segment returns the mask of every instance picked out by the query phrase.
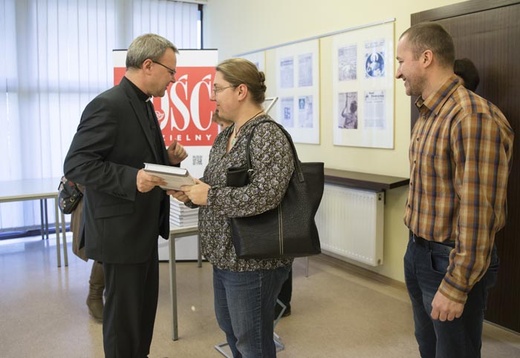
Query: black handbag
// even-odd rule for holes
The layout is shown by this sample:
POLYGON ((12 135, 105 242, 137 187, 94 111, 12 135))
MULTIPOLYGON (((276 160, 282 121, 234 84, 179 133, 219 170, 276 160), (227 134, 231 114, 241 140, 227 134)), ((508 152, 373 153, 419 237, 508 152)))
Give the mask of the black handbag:
POLYGON ((60 210, 65 214, 71 214, 75 210, 83 196, 83 194, 79 188, 78 188, 77 184, 69 180, 64 176, 62 176, 59 185, 58 189, 59 205, 60 210))
POLYGON ((319 254, 321 250, 319 236, 315 221, 315 216, 322 198, 324 187, 324 166, 323 162, 301 163, 298 158, 295 146, 289 133, 279 124, 270 120, 258 122, 252 130, 246 146, 246 164, 242 167, 228 169, 227 182, 239 186, 247 185, 249 181, 249 176, 253 171, 249 149, 252 136, 257 125, 264 123, 272 123, 278 125, 289 141, 294 155, 295 168, 282 202, 275 208, 255 216, 230 218, 231 234, 237 257, 242 258, 253 258, 257 259, 301 257, 319 254))

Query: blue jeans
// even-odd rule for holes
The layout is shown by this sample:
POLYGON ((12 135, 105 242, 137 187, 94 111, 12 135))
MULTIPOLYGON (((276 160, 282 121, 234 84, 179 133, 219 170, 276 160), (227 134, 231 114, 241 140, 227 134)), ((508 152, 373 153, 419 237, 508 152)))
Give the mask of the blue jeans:
POLYGON ((269 270, 263 270, 244 272, 234 272, 213 267, 214 302, 217 321, 221 329, 225 332, 227 341, 234 358, 255 358, 253 357, 264 358, 276 357, 276 349, 273 338, 274 307, 283 282, 287 279, 291 266, 269 270))
POLYGON ((449 262, 449 252, 450 248, 441 244, 435 244, 428 248, 416 244, 412 236, 409 242, 404 259, 405 279, 413 310, 415 329, 415 335, 419 346, 419 350, 422 358, 477 358, 481 356, 482 330, 487 298, 489 289, 496 283, 498 268, 498 259, 496 248, 493 249, 490 265, 488 270, 479 282, 475 284, 469 294, 461 317, 452 321, 445 321, 433 320, 430 315, 432 308, 431 303, 446 273, 449 262))

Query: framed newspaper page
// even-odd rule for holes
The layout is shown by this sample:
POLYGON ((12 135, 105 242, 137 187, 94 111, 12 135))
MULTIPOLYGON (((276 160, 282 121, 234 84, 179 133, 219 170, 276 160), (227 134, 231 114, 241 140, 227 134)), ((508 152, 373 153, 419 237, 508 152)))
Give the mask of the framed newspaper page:
POLYGON ((394 148, 394 140, 394 22, 346 32, 333 37, 332 67, 333 101, 333 145, 381 148, 394 148))
POLYGON ((285 127, 292 137, 295 143, 319 144, 320 140, 319 101, 319 40, 317 39, 279 47, 276 51, 276 93, 279 99, 271 116, 285 127))

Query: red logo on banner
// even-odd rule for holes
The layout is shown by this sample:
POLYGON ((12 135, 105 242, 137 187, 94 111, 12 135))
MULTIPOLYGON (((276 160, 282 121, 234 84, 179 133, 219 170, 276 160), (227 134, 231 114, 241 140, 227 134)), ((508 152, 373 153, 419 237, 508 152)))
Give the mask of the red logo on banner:
MULTIPOLYGON (((163 98, 154 98, 153 103, 163 135, 166 147, 176 140, 184 146, 211 146, 218 132, 218 126, 210 120, 215 109, 215 103, 210 100, 213 81, 216 67, 177 67, 176 82, 170 85, 163 98)), ((117 67, 114 70, 114 84, 119 83, 125 72, 125 68, 117 67)))

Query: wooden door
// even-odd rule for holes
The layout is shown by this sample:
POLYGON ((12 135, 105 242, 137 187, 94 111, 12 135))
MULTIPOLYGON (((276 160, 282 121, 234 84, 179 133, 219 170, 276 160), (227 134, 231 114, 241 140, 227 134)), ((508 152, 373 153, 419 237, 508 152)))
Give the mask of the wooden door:
MULTIPOLYGON (((497 247, 501 262, 497 285, 491 290, 485 319, 520 333, 520 139, 520 1, 493 0, 473 0, 411 15, 412 25, 424 21, 436 21, 442 24, 453 37, 456 51, 456 58, 467 57, 475 63, 480 75, 480 83, 476 93, 489 100, 501 109, 510 123, 515 133, 513 156, 513 165, 508 184, 508 219, 505 227, 496 236, 497 247)), ((415 109, 412 113, 412 124, 418 116, 415 109)))

